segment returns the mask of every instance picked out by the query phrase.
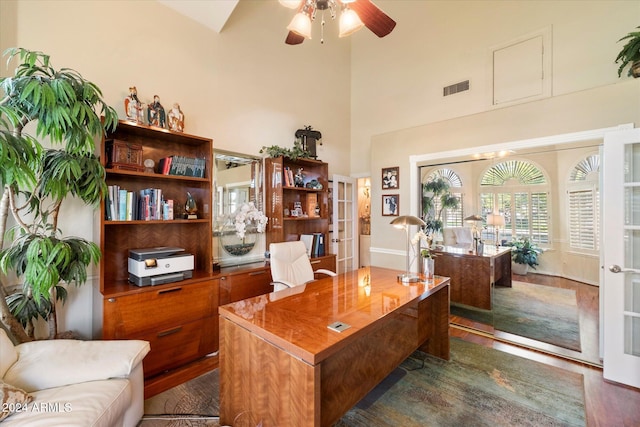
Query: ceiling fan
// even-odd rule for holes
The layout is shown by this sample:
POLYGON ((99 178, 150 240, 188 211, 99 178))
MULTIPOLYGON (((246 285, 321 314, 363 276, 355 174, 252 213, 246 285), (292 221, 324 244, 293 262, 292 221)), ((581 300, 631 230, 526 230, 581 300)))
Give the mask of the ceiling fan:
POLYGON ((328 10, 334 20, 338 9, 341 13, 339 24, 339 37, 345 37, 365 26, 380 38, 390 34, 397 23, 369 0, 278 0, 281 4, 292 9, 298 9, 296 14, 287 28, 289 32, 285 40, 285 44, 294 45, 302 43, 305 38, 311 39, 311 23, 314 19, 318 10, 322 11, 322 31, 324 27, 324 11, 328 10))

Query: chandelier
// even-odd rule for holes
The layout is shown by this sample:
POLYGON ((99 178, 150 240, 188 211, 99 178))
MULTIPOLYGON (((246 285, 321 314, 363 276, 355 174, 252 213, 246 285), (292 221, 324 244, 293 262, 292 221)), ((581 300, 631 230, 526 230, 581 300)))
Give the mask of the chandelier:
POLYGON ((305 38, 311 39, 311 31, 312 23, 315 19, 318 10, 322 12, 321 27, 321 43, 325 42, 323 38, 325 21, 324 16, 326 10, 330 15, 331 19, 335 19, 340 10, 339 29, 339 37, 347 37, 365 26, 380 38, 389 34, 395 26, 396 22, 387 15, 369 0, 278 0, 283 5, 297 11, 287 28, 289 32, 284 43, 293 45, 302 43, 305 38))

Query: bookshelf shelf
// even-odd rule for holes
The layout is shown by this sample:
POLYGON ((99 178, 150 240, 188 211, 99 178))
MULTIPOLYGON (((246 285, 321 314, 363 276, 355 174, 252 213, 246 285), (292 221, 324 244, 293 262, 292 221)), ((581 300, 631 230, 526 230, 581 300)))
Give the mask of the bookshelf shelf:
MULTIPOLYGON (((150 341, 152 350, 145 358, 145 381, 157 381, 169 387, 196 374, 197 369, 188 367, 218 349, 218 311, 219 279, 212 272, 212 208, 212 175, 211 171, 213 143, 211 139, 120 121, 116 129, 102 140, 101 162, 106 166, 109 157, 107 140, 118 141, 119 147, 134 147, 144 160, 153 159, 156 173, 161 159, 173 156, 188 158, 182 165, 190 165, 187 160, 199 158, 197 172, 185 169, 186 173, 202 174, 202 159, 204 159, 204 177, 162 174, 106 167, 106 184, 113 189, 111 197, 100 204, 100 248, 103 255, 100 262, 100 290, 102 294, 103 328, 102 339, 142 339, 150 341), (139 287, 129 282, 128 263, 129 249, 161 246, 184 248, 185 253, 194 255, 193 278, 185 280, 152 286, 139 287), (117 217, 108 202, 115 197, 115 187, 142 198, 145 189, 161 190, 164 201, 173 200, 174 220, 110 220, 117 217), (188 191, 196 199, 199 219, 183 219, 182 214, 188 191), (177 380, 170 374, 178 369, 183 375, 177 380), (177 331, 169 335, 161 333, 168 330, 177 331), (166 374, 170 379, 157 379, 166 374)), ((159 201, 159 191, 149 193, 159 201)), ((147 206, 133 202, 129 206, 147 206)))

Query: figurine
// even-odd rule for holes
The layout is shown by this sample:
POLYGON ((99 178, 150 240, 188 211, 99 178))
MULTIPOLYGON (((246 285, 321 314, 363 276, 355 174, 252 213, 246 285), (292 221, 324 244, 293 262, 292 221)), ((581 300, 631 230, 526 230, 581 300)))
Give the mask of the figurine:
POLYGON ((124 103, 125 108, 125 112, 127 119, 133 121, 137 123, 143 123, 143 103, 139 101, 137 94, 137 88, 133 86, 129 88, 129 96, 125 98, 124 103))
POLYGON ((185 203, 185 210, 187 214, 186 218, 189 219, 197 219, 197 210, 198 210, 196 202, 190 192, 187 192, 187 199, 185 203))
POLYGON ((295 187, 304 187, 304 179, 303 168, 299 168, 296 173, 294 177, 294 183, 295 187))
POLYGON ((160 103, 158 95, 154 95, 154 101, 148 105, 147 113, 147 117, 149 125, 164 128, 166 123, 166 118, 165 111, 163 107, 160 103))
POLYGON ((172 108, 168 114, 168 125, 170 130, 180 132, 184 132, 184 115, 180 108, 180 106, 178 103, 174 103, 172 108))

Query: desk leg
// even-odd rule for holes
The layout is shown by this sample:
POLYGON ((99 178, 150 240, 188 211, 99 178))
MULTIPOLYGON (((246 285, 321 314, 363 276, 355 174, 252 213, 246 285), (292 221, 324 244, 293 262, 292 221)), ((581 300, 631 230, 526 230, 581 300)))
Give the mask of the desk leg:
POLYGON ((419 347, 420 350, 445 360, 449 360, 450 356, 450 347, 449 328, 450 290, 448 285, 419 303, 419 328, 426 332, 427 338, 419 347))

